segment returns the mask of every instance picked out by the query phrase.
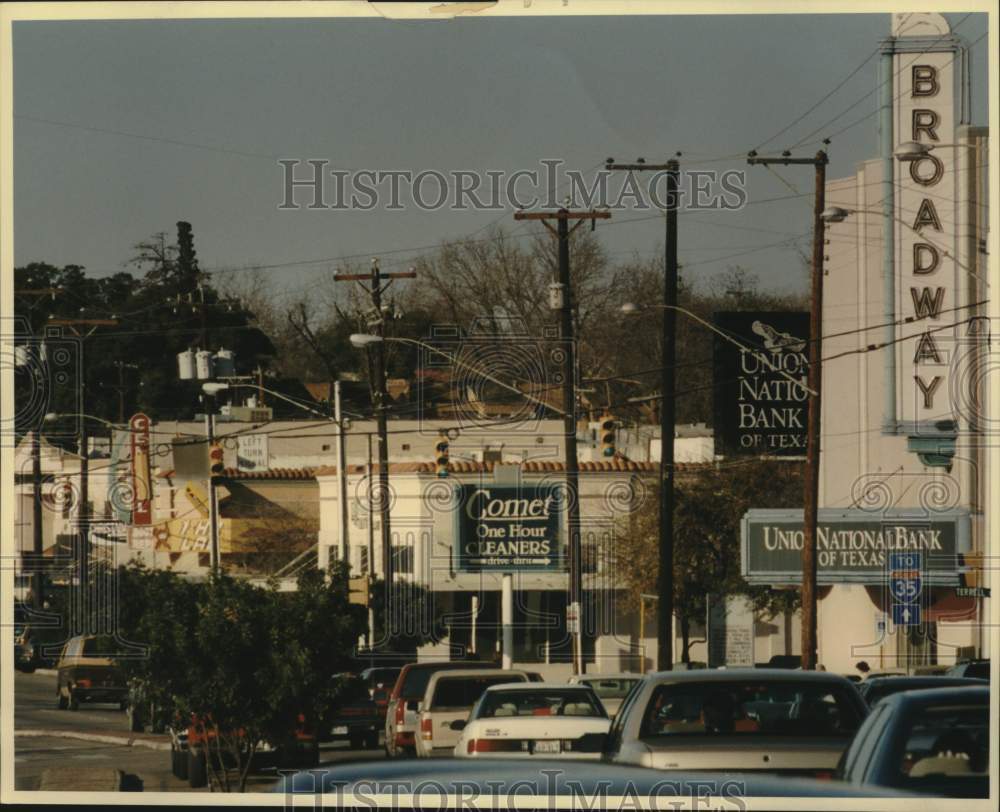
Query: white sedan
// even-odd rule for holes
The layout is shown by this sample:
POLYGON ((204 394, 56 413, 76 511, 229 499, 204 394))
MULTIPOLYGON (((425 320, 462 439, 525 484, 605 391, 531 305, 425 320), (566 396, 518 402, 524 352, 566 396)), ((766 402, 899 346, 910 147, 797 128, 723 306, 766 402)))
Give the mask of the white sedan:
POLYGON ((454 752, 457 758, 532 758, 599 759, 603 743, 610 726, 610 720, 600 701, 590 686, 527 682, 490 686, 472 709, 467 720, 453 722, 454 729, 462 731, 454 752))

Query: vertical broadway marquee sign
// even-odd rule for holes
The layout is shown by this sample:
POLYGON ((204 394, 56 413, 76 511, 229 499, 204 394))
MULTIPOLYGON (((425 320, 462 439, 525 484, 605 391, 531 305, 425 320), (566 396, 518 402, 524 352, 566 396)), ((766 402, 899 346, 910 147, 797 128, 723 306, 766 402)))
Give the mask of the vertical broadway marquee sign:
POLYGON ((150 445, 150 419, 145 414, 139 413, 132 417, 129 423, 131 434, 131 459, 133 492, 132 525, 147 526, 152 523, 151 504, 151 486, 149 453, 150 445))
MULTIPOLYGON (((954 418, 948 377, 956 330, 947 326, 963 319, 962 273, 954 258, 959 254, 959 164, 956 141, 956 89, 960 76, 960 49, 954 38, 948 35, 946 22, 938 21, 938 35, 920 28, 900 27, 893 58, 894 76, 893 142, 896 147, 905 142, 915 142, 933 148, 916 161, 895 161, 896 187, 894 220, 896 255, 896 322, 918 319, 896 327, 898 414, 903 430, 954 418), (909 37, 906 32, 917 30, 924 36, 909 37)), ((939 15, 897 15, 901 17, 939 19, 939 15)))

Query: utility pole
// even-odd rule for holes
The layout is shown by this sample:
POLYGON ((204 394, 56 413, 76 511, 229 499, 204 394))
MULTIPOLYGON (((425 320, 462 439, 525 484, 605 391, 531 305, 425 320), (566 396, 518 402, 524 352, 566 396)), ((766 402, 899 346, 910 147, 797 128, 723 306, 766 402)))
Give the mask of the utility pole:
POLYGON ((81 341, 81 373, 79 383, 80 420, 79 441, 80 465, 80 502, 77 513, 77 533, 79 548, 78 556, 81 620, 87 625, 87 616, 90 608, 89 585, 90 552, 89 529, 90 516, 89 505, 89 437, 87 427, 86 400, 86 374, 87 368, 83 349, 85 341, 101 327, 118 325, 117 319, 50 319, 48 325, 66 327, 81 341))
POLYGON ((347 499, 348 489, 347 484, 346 455, 346 440, 341 402, 341 383, 339 379, 334 382, 334 399, 335 419, 337 426, 337 467, 338 473, 337 482, 338 490, 340 550, 341 558, 345 563, 349 563, 349 528, 347 499))
POLYGON ((661 343, 662 366, 661 371, 660 425, 661 443, 659 471, 660 495, 659 505, 658 586, 657 619, 657 670, 671 670, 673 663, 673 608, 674 604, 673 563, 673 526, 675 503, 675 478, 674 474, 676 406, 676 307, 678 303, 678 270, 677 231, 679 163, 675 158, 661 164, 647 164, 641 157, 635 164, 617 164, 608 158, 605 167, 610 170, 665 172, 667 186, 667 195, 665 211, 665 265, 661 343))
POLYGON ((804 488, 804 536, 802 558, 802 669, 815 670, 817 662, 817 526, 821 415, 821 344, 822 330, 824 239, 825 226, 822 216, 825 205, 825 181, 828 158, 825 151, 819 150, 813 158, 793 158, 786 152, 779 158, 761 158, 752 153, 748 156, 748 164, 812 165, 815 170, 815 194, 814 209, 808 385, 809 389, 807 428, 807 458, 804 488))
POLYGON ((573 645, 574 674, 586 674, 586 667, 583 653, 583 596, 579 504, 579 473, 577 451, 576 399, 576 354, 573 315, 573 303, 570 270, 569 237, 586 220, 591 220, 592 226, 596 226, 596 219, 608 219, 612 215, 606 211, 573 212, 564 208, 554 212, 515 212, 514 220, 539 220, 558 239, 558 270, 562 296, 560 312, 560 334, 563 344, 563 401, 567 495, 567 508, 566 512, 570 565, 570 608, 575 616, 572 633, 573 645), (557 219, 557 229, 548 224, 549 219, 557 219), (569 229, 569 220, 578 220, 574 227, 569 229))
MULTIPOLYGON (((44 602, 45 574, 43 570, 44 537, 43 530, 41 452, 41 441, 42 421, 32 432, 31 450, 32 468, 32 533, 33 537, 32 550, 35 559, 31 590, 33 607, 42 610, 44 602)), ((31 301, 27 308, 29 312, 34 310, 44 296, 50 296, 53 302, 61 292, 60 288, 48 287, 31 289, 15 290, 15 297, 25 297, 31 301)), ((36 343, 30 346, 34 351, 34 357, 29 361, 40 367, 42 363, 42 346, 36 343)))
MULTIPOLYGON (((379 340, 374 351, 374 382, 373 392, 379 442, 378 454, 379 474, 379 498, 381 541, 384 576, 386 587, 386 616, 389 616, 388 608, 394 582, 394 566, 390 525, 389 474, 387 414, 388 400, 385 355, 385 340, 379 340)), ((355 281, 368 295, 372 303, 373 318, 368 327, 374 327, 380 339, 384 339, 386 314, 383 308, 382 295, 395 278, 416 278, 416 271, 381 273, 378 258, 372 258, 370 274, 335 274, 334 281, 355 281)))

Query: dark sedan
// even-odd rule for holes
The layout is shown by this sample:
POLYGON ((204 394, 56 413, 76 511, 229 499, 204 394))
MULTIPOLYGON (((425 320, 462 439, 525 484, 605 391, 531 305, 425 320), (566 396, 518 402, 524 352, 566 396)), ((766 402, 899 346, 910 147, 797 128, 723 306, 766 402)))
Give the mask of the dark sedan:
POLYGON ((989 686, 942 688, 901 692, 885 698, 874 707, 847 750, 838 768, 837 777, 856 788, 879 788, 926 795, 960 798, 984 798, 989 796, 989 686))
POLYGON ((877 677, 869 679, 858 685, 859 691, 869 706, 873 706, 882 699, 893 694, 907 691, 947 687, 963 687, 979 685, 988 685, 988 680, 942 676, 914 676, 908 677, 895 676, 891 677, 877 677))

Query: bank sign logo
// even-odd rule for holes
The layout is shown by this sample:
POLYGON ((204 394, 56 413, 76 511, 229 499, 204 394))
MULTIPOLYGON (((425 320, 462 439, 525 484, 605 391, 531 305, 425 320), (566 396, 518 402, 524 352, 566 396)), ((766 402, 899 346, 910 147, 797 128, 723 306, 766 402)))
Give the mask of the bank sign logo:
POLYGON ((721 455, 805 456, 806 450, 808 399, 807 393, 809 314, 803 312, 720 312, 713 315, 714 324, 742 347, 718 335, 714 339, 714 414, 715 452, 721 455))
POLYGON ((460 508, 456 513, 456 571, 542 571, 557 570, 563 567, 560 514, 563 508, 558 489, 551 486, 498 487, 490 485, 463 485, 458 487, 460 508))

